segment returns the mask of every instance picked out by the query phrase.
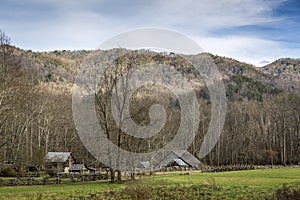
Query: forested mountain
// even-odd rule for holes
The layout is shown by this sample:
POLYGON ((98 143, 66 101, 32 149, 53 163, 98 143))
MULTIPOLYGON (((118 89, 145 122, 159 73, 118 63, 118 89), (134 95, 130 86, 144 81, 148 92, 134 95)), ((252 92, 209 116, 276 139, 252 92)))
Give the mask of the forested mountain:
MULTIPOLYGON (((71 93, 77 70, 83 61, 92 51, 65 51, 39 52, 27 51, 2 43, 0 53, 1 58, 0 115, 0 162, 12 162, 21 165, 42 165, 45 153, 49 151, 69 151, 73 152, 78 161, 90 164, 94 162, 93 158, 83 146, 78 138, 72 117, 71 102, 71 93)), ((225 86, 228 106, 226 120, 221 138, 211 153, 202 162, 212 165, 250 163, 253 164, 300 164, 300 61, 293 59, 280 59, 262 68, 257 67, 229 58, 208 54, 212 57, 222 75, 225 86)), ((211 105, 208 91, 200 75, 196 73, 195 69, 179 55, 153 52, 140 50, 141 51, 130 51, 120 60, 116 60, 112 65, 116 67, 121 66, 127 68, 133 59, 138 65, 149 62, 160 63, 170 63, 175 69, 183 74, 192 84, 196 92, 201 108, 199 133, 188 150, 196 156, 209 126, 211 105)), ((144 141, 130 139, 130 146, 144 152, 160 147, 168 142, 173 137, 180 122, 180 108, 173 94, 161 88, 157 89, 149 86, 138 91, 131 102, 134 106, 132 118, 139 124, 145 124, 149 123, 148 111, 152 103, 160 103, 167 109, 168 119, 167 123, 159 135, 144 141), (158 96, 157 92, 162 92, 158 96)), ((123 149, 130 149, 127 136, 118 132, 119 136, 110 138, 123 149)), ((103 53, 109 57, 115 51, 109 50, 103 53)), ((112 123, 110 131, 114 134, 116 124, 112 123)), ((100 122, 103 116, 99 115, 100 122)))
POLYGON ((299 59, 284 58, 280 59, 279 59, 272 63, 267 65, 263 68, 259 68, 260 71, 269 76, 267 81, 275 86, 283 89, 290 92, 295 93, 299 95, 300 93, 300 61, 299 59))

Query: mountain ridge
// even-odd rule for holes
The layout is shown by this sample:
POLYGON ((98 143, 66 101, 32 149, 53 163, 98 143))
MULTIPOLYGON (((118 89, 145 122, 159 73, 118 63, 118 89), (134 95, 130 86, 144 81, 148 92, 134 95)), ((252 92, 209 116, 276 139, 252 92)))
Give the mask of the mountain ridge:
MULTIPOLYGON (((76 75, 77 70, 85 58, 90 53, 96 50, 64 50, 45 52, 36 52, 29 50, 25 50, 15 47, 15 55, 23 69, 29 69, 34 71, 36 77, 33 79, 44 85, 51 85, 59 90, 63 90, 66 92, 70 91, 76 75)), ((211 54, 212 53, 206 53, 211 56, 218 68, 224 81, 230 80, 232 76, 239 74, 255 80, 259 81, 268 86, 284 90, 295 94, 300 95, 300 60, 291 58, 281 58, 273 62, 262 67, 257 67, 253 65, 242 62, 235 59, 211 54)), ((139 50, 135 52, 151 56, 160 55, 166 58, 174 55, 172 52, 171 55, 145 50, 139 50)), ((110 55, 111 50, 97 50, 99 51, 103 51, 110 55)), ((133 52, 130 50, 124 50, 128 52, 133 52)))

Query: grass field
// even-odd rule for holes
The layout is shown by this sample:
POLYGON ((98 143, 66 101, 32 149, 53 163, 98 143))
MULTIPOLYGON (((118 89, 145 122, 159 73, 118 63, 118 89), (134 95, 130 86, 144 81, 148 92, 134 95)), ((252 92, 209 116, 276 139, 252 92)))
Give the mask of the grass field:
POLYGON ((283 184, 288 184, 300 190, 300 168, 282 168, 280 169, 254 170, 248 171, 218 172, 220 173, 202 173, 192 172, 188 175, 180 175, 180 172, 176 173, 161 174, 152 176, 142 176, 140 180, 119 184, 111 184, 103 182, 88 182, 69 184, 38 186, 0 187, 0 199, 68 199, 93 199, 110 198, 115 195, 115 200, 119 198, 126 199, 132 198, 132 193, 137 196, 133 198, 139 199, 138 195, 149 195, 141 197, 148 197, 154 199, 175 199, 180 196, 180 199, 194 198, 202 195, 204 199, 210 198, 215 199, 263 199, 268 196, 271 197, 277 189, 281 188, 283 184), (105 195, 101 195, 104 191, 105 195), (129 190, 131 193, 127 194, 129 190))

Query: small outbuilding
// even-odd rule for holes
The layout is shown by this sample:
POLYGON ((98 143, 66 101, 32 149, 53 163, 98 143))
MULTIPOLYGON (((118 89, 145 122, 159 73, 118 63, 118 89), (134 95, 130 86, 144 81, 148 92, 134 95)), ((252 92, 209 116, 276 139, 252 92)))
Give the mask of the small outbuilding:
POLYGON ((45 158, 45 164, 46 170, 52 170, 56 173, 60 173, 65 171, 65 168, 70 167, 75 161, 74 157, 73 157, 71 152, 48 152, 45 158))
POLYGON ((69 173, 78 173, 80 174, 87 173, 87 167, 83 164, 72 164, 69 168, 69 173))

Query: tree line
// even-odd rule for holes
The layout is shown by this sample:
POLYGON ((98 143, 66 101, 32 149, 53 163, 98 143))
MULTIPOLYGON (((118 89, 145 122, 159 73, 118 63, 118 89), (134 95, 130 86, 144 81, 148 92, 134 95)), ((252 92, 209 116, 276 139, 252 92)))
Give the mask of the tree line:
MULTIPOLYGON (((72 117, 71 101, 71 94, 53 91, 36 82, 36 72, 23 65, 14 54, 14 48, 10 43, 10 39, 4 32, 0 31, 0 141, 0 163, 14 163, 24 167, 31 165, 43 167, 44 156, 49 151, 71 151, 80 163, 84 162, 92 165, 96 163, 93 158, 80 142, 72 117)), ((294 94, 283 92, 277 92, 271 95, 264 94, 264 99, 260 98, 246 99, 242 97, 237 100, 228 99, 228 106, 225 124, 220 138, 213 150, 202 162, 211 165, 253 164, 257 165, 274 164, 299 164, 300 158, 300 98, 294 94)), ((166 145, 176 134, 180 121, 180 106, 174 95, 169 91, 160 86, 150 85, 137 91, 131 99, 131 117, 137 124, 144 125, 149 124, 150 120, 148 113, 151 105, 159 103, 166 108, 167 122, 160 133, 150 138, 142 139, 130 137, 121 131, 113 120, 109 107, 111 102, 112 86, 133 66, 147 61, 145 53, 141 56, 135 53, 116 60, 105 78, 110 80, 96 95, 96 105, 98 117, 101 126, 105 128, 107 136, 113 143, 124 149, 139 152, 148 152, 166 145), (113 71, 114 76, 108 76, 113 71)), ((201 146, 204 134, 206 134, 209 125, 211 104, 208 98, 203 98, 203 91, 196 90, 200 105, 199 128, 198 133, 188 150, 196 156, 201 146)), ((178 69, 184 64, 175 57, 172 63, 178 69)), ((154 62, 160 62, 165 58, 153 56, 154 62)), ((122 102, 118 102, 118 108, 122 110, 122 102)), ((121 180, 121 172, 117 172, 117 178, 121 180)), ((182 69, 183 73, 189 73, 188 69, 182 69)), ((126 79, 124 79, 123 85, 126 86, 126 79)))

